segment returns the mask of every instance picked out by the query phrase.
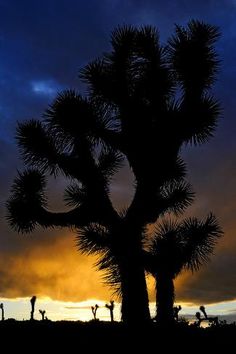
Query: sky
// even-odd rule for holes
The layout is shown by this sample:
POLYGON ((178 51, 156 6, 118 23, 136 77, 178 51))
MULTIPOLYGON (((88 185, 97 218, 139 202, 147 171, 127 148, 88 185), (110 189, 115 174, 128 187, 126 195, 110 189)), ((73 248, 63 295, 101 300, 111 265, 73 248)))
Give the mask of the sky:
MULTIPOLYGON (((84 92, 84 87, 78 79, 78 72, 89 61, 99 56, 110 48, 109 37, 112 30, 118 25, 127 24, 138 25, 154 25, 159 29, 161 42, 165 43, 168 37, 172 35, 175 24, 185 25, 191 19, 197 19, 219 26, 222 34, 217 44, 217 49, 221 62, 220 72, 213 91, 221 102, 222 112, 214 138, 201 147, 187 148, 181 152, 188 165, 188 178, 193 185, 197 198, 186 214, 202 217, 211 211, 217 216, 225 234, 218 244, 210 263, 195 274, 185 273, 176 280, 176 302, 186 305, 186 309, 203 304, 211 306, 218 312, 220 308, 224 314, 232 315, 236 308, 236 203, 236 123, 234 115, 236 111, 236 53, 235 49, 236 37, 236 0, 182 0, 178 1, 138 0, 33 0, 0 0, 0 198, 0 300, 8 304, 9 316, 21 318, 21 309, 25 301, 34 294, 54 312, 60 312, 56 304, 60 303, 61 308, 67 308, 66 302, 77 304, 89 301, 108 301, 112 296, 112 292, 102 282, 101 275, 95 271, 93 265, 95 260, 79 254, 76 248, 74 235, 66 229, 54 230, 43 230, 39 228, 33 233, 28 235, 19 235, 11 230, 5 220, 5 203, 9 195, 9 190, 17 170, 22 168, 14 136, 17 122, 33 118, 39 118, 58 92, 67 88, 73 88, 84 92)), ((122 170, 114 181, 112 194, 114 202, 118 207, 126 206, 132 197, 132 175, 126 170, 122 170)), ((62 200, 64 181, 49 179, 48 192, 51 201, 50 208, 63 210, 62 200)), ((150 301, 154 301, 154 288, 150 285, 150 301)), ((74 314, 65 314, 61 311, 63 317, 72 318, 74 314)))

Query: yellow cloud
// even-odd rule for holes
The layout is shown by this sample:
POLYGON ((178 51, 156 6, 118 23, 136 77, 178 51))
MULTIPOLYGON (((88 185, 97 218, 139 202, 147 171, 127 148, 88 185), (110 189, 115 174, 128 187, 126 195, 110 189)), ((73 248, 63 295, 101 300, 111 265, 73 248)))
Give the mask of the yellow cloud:
POLYGON ((81 256, 76 248, 73 235, 68 233, 63 235, 53 243, 36 244, 35 246, 11 255, 2 253, 0 261, 1 286, 0 291, 0 296, 9 297, 22 297, 34 294, 38 296, 48 296, 53 299, 65 301, 80 301, 88 299, 96 295, 96 298, 108 300, 112 293, 108 291, 108 287, 102 284, 101 273, 97 272, 94 267, 95 257, 81 256))

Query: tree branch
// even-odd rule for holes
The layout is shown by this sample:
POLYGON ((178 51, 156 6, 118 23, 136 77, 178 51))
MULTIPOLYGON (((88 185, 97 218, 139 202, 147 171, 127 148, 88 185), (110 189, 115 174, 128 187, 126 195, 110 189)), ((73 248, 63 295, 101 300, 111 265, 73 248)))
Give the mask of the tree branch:
POLYGON ((114 213, 110 215, 108 210, 104 207, 99 207, 95 208, 94 206, 84 206, 82 205, 78 207, 67 212, 52 212, 42 207, 39 211, 36 218, 36 222, 43 227, 73 227, 73 226, 77 228, 85 226, 90 223, 97 223, 105 226, 109 226, 111 222, 111 217, 114 223, 114 213))

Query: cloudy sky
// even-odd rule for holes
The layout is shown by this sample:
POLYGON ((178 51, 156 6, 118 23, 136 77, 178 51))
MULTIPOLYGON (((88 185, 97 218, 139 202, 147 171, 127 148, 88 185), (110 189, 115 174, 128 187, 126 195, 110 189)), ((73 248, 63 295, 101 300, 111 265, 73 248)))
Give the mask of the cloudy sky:
MULTIPOLYGON (((181 0, 177 1, 139 0, 47 0, 34 1, 0 0, 0 159, 0 298, 5 299, 27 298, 35 294, 58 301, 78 302, 96 298, 103 301, 110 298, 109 290, 101 283, 101 279, 92 266, 94 259, 83 257, 77 252, 73 235, 66 230, 38 230, 31 235, 19 235, 10 230, 6 223, 4 204, 9 194, 9 190, 17 169, 22 168, 14 138, 17 121, 40 117, 57 92, 66 88, 84 89, 78 78, 78 71, 88 62, 109 49, 109 36, 112 29, 121 24, 143 25, 150 24, 158 27, 162 43, 173 33, 174 23, 184 25, 192 18, 205 21, 219 26, 222 34, 217 46, 221 61, 221 69, 214 91, 222 104, 223 112, 214 138, 207 144, 201 147, 183 149, 183 156, 188 163, 189 177, 197 194, 195 203, 188 211, 188 215, 203 216, 211 210, 216 214, 225 232, 215 251, 212 261, 196 275, 184 274, 177 281, 177 301, 192 304, 212 304, 230 302, 233 311, 236 307, 233 301, 236 297, 236 204, 236 123, 234 115, 236 111, 236 46, 236 0, 181 0)), ((123 171, 115 180, 113 196, 118 206, 126 205, 132 194, 132 176, 123 171)), ((62 208, 63 181, 48 181, 52 207, 62 208)), ((150 288, 150 299, 153 299, 153 292, 150 288)))

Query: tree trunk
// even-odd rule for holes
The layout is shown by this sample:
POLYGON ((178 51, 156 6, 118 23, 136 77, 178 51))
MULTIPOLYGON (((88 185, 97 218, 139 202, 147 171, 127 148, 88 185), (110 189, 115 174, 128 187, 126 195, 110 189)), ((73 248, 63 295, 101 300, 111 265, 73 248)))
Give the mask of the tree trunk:
POLYGON ((110 312, 111 322, 115 322, 114 321, 113 309, 110 309, 110 312))
POLYGON ((132 324, 136 324, 145 323, 150 320, 149 304, 147 288, 144 268, 142 264, 141 251, 135 252, 135 247, 133 247, 130 252, 126 256, 121 267, 121 278, 122 306, 121 311, 122 315, 122 319, 125 323, 132 324))
POLYGON ((166 326, 172 325, 174 322, 173 308, 174 304, 175 292, 174 287, 174 283, 173 279, 169 276, 165 274, 161 275, 156 276, 156 319, 159 324, 166 326))
POLYGON ((4 321, 4 309, 5 308, 1 307, 2 316, 1 320, 4 321))

